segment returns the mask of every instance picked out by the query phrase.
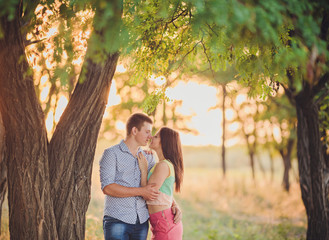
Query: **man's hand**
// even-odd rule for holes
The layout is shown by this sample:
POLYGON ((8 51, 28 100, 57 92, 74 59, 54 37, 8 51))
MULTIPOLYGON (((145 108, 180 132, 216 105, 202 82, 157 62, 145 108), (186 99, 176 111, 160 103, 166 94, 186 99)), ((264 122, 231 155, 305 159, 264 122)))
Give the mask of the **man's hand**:
POLYGON ((172 209, 172 213, 175 215, 174 218, 174 222, 175 224, 180 222, 182 219, 182 213, 178 205, 177 204, 173 204, 171 208, 172 209))
POLYGON ((157 198, 159 194, 159 190, 155 187, 155 184, 149 184, 144 187, 142 187, 143 191, 142 196, 146 201, 151 200, 153 200, 157 198))

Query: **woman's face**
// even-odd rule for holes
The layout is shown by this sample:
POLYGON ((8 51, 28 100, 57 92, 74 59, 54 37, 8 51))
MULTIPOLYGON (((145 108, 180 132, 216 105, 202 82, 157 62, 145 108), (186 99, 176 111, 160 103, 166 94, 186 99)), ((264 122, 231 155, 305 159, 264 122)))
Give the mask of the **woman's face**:
POLYGON ((157 132, 152 138, 151 142, 149 147, 154 150, 156 151, 157 149, 161 148, 160 132, 157 132))

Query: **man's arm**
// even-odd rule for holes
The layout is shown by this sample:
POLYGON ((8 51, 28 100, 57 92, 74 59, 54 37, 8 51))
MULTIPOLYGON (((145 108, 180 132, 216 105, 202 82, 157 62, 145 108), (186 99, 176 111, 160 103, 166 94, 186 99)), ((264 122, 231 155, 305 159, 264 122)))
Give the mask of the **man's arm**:
POLYGON ((120 198, 129 197, 141 196, 146 200, 152 200, 156 199, 160 192, 156 189, 155 184, 149 185, 147 185, 143 187, 127 187, 114 183, 108 185, 103 188, 103 193, 110 196, 115 197, 122 197, 120 198))
POLYGON ((115 170, 117 166, 117 159, 115 154, 112 150, 108 149, 104 151, 104 152, 102 157, 100 161, 100 177, 102 190, 104 194, 115 197, 130 197, 141 196, 147 200, 153 200, 158 196, 159 192, 153 185, 148 185, 144 187, 139 188, 135 187, 126 187, 115 183, 115 177, 116 173, 115 170))
POLYGON ((173 202, 171 207, 172 211, 175 216, 174 217, 174 223, 177 223, 181 221, 182 219, 182 213, 178 205, 174 199, 173 198, 173 202))

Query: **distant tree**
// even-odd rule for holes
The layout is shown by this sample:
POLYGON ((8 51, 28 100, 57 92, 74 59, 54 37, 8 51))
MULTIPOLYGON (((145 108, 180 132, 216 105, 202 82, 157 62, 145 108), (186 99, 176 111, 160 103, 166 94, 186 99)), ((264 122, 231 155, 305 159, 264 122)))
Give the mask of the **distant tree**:
POLYGON ((269 97, 266 102, 263 102, 265 109, 261 117, 264 121, 268 120, 271 124, 270 127, 271 131, 267 131, 267 146, 275 149, 280 155, 283 161, 283 169, 284 169, 282 181, 282 185, 285 190, 289 192, 290 186, 289 174, 292 166, 292 159, 295 155, 296 141, 297 143, 296 129, 297 121, 295 108, 289 102, 288 98, 284 95, 281 94, 281 96, 274 97, 269 97), (279 136, 274 136, 274 129, 278 130, 279 136))
MULTIPOLYGON (((140 57, 149 61, 144 63, 151 68, 161 66, 170 59, 179 58, 177 53, 181 51, 181 61, 194 56, 200 57, 196 52, 204 52, 204 58, 194 58, 197 65, 201 62, 208 62, 211 69, 215 71, 226 67, 227 63, 234 64, 239 74, 239 82, 249 87, 251 95, 262 94, 268 94, 272 91, 270 83, 277 83, 284 87, 286 94, 296 107, 298 123, 297 128, 297 150, 301 192, 308 219, 307 239, 329 239, 329 218, 328 214, 329 202, 326 192, 328 188, 327 175, 328 171, 325 162, 326 157, 323 146, 324 140, 320 131, 320 125, 319 116, 323 110, 319 108, 329 91, 328 48, 329 5, 325 0, 313 1, 304 0, 298 1, 277 0, 273 1, 251 1, 245 2, 212 0, 204 2, 193 0, 188 2, 172 1, 161 4, 154 4, 147 2, 149 9, 142 14, 143 7, 136 9, 137 15, 134 19, 137 24, 136 31, 143 29, 145 44, 140 49, 140 57)), ((146 74, 149 69, 143 65, 146 74)))
MULTIPOLYGON (((247 148, 249 158, 250 162, 250 166, 252 171, 252 177, 255 181, 255 162, 259 145, 258 135, 258 131, 259 131, 262 125, 262 120, 260 119, 259 106, 261 104, 256 101, 251 99, 247 99, 239 104, 236 103, 236 95, 240 91, 237 91, 231 95, 232 100, 231 103, 231 107, 235 112, 235 117, 234 121, 238 122, 241 127, 241 136, 245 141, 247 148)), ((260 168, 265 175, 264 170, 260 162, 260 168)))
POLYGON ((116 93, 120 98, 120 103, 110 107, 107 109, 108 117, 105 117, 103 121, 103 128, 100 132, 101 135, 111 135, 111 139, 114 140, 124 137, 117 131, 115 126, 118 121, 125 122, 129 115, 137 111, 143 110, 148 114, 153 117, 155 130, 163 126, 169 126, 181 131, 190 131, 195 132, 195 129, 191 129, 186 126, 187 120, 192 116, 187 116, 176 112, 176 108, 182 104, 182 101, 178 100, 172 100, 165 96, 165 91, 170 87, 174 87, 175 82, 179 79, 177 75, 174 79, 171 75, 162 76, 163 85, 160 86, 156 84, 155 79, 144 79, 144 81, 138 81, 134 80, 132 71, 128 69, 128 70, 122 73, 116 73, 114 77, 116 86, 116 93))
POLYGON ((207 77, 210 81, 211 85, 213 85, 218 88, 219 96, 218 95, 219 101, 217 106, 216 104, 216 108, 220 108, 222 112, 222 137, 221 155, 222 165, 223 176, 225 177, 226 175, 226 140, 228 139, 227 132, 227 127, 226 110, 229 105, 230 105, 227 99, 230 98, 229 89, 229 83, 231 83, 236 73, 233 68, 229 68, 228 70, 215 72, 214 71, 208 72, 207 77))

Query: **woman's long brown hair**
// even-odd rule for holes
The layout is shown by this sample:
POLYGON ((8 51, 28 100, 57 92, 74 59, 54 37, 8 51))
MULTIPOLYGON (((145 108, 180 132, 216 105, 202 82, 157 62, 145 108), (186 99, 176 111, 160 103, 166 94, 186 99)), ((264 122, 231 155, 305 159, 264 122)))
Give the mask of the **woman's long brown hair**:
POLYGON ((183 179, 183 174, 184 170, 183 161, 182 151, 180 137, 178 132, 170 128, 166 127, 162 127, 160 130, 160 136, 161 146, 164 157, 172 163, 174 167, 175 175, 175 188, 176 192, 179 192, 183 179))

